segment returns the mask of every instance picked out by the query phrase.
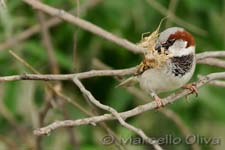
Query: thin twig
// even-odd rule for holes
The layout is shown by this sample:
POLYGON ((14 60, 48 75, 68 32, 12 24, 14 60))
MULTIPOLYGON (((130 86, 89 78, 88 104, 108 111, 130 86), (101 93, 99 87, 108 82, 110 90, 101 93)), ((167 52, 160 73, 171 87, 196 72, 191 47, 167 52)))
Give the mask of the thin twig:
MULTIPOLYGON (((70 144, 73 148, 73 150, 79 150, 80 148, 80 144, 77 139, 76 136, 76 131, 74 134, 74 130, 72 128, 68 128, 66 129, 69 137, 70 144)), ((68 119, 70 118, 70 114, 69 114, 67 109, 66 106, 67 106, 65 102, 63 102, 61 106, 62 112, 63 110, 64 119, 68 119)), ((80 11, 79 5, 76 9, 77 12, 80 11)), ((79 3, 79 0, 76 0, 77 3, 79 3)))
MULTIPOLYGON (((178 114, 177 114, 172 110, 168 108, 165 108, 158 111, 160 112, 168 118, 173 121, 180 130, 184 137, 188 137, 190 135, 194 135, 191 132, 182 120, 182 118, 180 118, 178 114)), ((146 102, 144 103, 151 101, 150 97, 146 95, 146 93, 135 87, 131 86, 132 87, 125 87, 129 93, 130 93, 136 97, 137 98, 136 100, 137 104, 140 104, 140 100, 142 100, 142 102, 146 102)), ((94 59, 92 65, 93 63, 93 67, 99 69, 112 69, 112 68, 106 65, 99 60, 98 59, 94 59)), ((191 150, 200 150, 200 148, 198 144, 196 143, 192 144, 189 146, 193 149, 191 150)), ((117 79, 119 78, 114 77, 117 79)))
MULTIPOLYGON (((52 97, 52 92, 48 90, 48 91, 47 93, 45 89, 45 102, 42 110, 40 112, 39 110, 38 117, 38 125, 36 126, 41 127, 44 125, 44 121, 47 115, 47 114, 51 107, 52 107, 50 102, 52 97)), ((40 136, 36 137, 36 141, 35 139, 36 144, 35 148, 39 150, 42 150, 43 149, 42 144, 42 138, 43 137, 40 136)))
MULTIPOLYGON (((49 88, 60 98, 65 100, 69 103, 73 105, 73 106, 77 108, 84 113, 89 116, 91 116, 93 115, 89 112, 83 107, 75 101, 73 100, 69 97, 64 94, 60 91, 54 88, 52 84, 48 83, 46 83, 48 87, 49 88)), ((12 51, 10 51, 10 54, 13 54, 11 55, 17 59, 15 60, 17 60, 22 64, 34 72, 38 75, 40 75, 40 72, 39 72, 34 68, 27 62, 23 59, 17 55, 17 54, 12 51)))
POLYGON ((63 75, 64 74, 59 75, 45 74, 46 75, 38 74, 30 74, 14 75, 10 76, 0 77, 0 82, 10 81, 25 80, 42 80, 46 81, 55 80, 53 81, 62 80, 72 80, 74 76, 76 76, 80 79, 91 78, 91 77, 108 76, 123 76, 132 74, 136 71, 136 67, 132 67, 132 68, 125 69, 111 70, 94 70, 86 72, 80 73, 71 74, 67 74, 63 75))
POLYGON ((10 50, 9 52, 15 59, 16 57, 16 61, 17 60, 26 67, 36 74, 41 74, 27 62, 23 59, 17 55, 17 54, 10 50))
MULTIPOLYGON (((16 45, 17 44, 22 42, 30 37, 35 34, 39 33, 41 28, 40 25, 41 24, 37 24, 14 36, 2 43, 0 43, 0 51, 3 50, 5 50, 16 45)), ((83 13, 87 11, 87 10, 92 8, 99 4, 103 0, 90 0, 81 5, 80 10, 81 14, 85 14, 83 13)), ((46 21, 45 24, 47 28, 50 28, 55 26, 63 22, 64 21, 57 17, 52 17, 52 18, 46 21)))
POLYGON ((223 60, 215 58, 207 58, 199 60, 198 59, 198 64, 204 64, 212 66, 221 67, 219 68, 224 68, 225 70, 225 60, 223 60))
POLYGON ((106 105, 101 104, 98 100, 96 100, 92 94, 86 89, 85 88, 78 78, 75 76, 73 79, 74 83, 78 86, 82 93, 87 96, 90 101, 98 107, 106 111, 109 111, 112 115, 116 117, 116 118, 120 123, 121 125, 130 130, 134 132, 139 135, 139 136, 143 138, 143 140, 152 145, 157 150, 162 150, 162 148, 156 143, 158 142, 148 137, 142 130, 135 127, 131 125, 124 121, 124 120, 117 111, 113 108, 106 105))
POLYGON ((145 49, 137 46, 137 45, 134 44, 125 39, 119 37, 89 22, 80 18, 74 16, 68 13, 63 10, 57 9, 44 4, 35 0, 23 0, 23 2, 24 2, 39 10, 49 14, 49 15, 56 16, 68 22, 78 26, 83 29, 93 33, 112 42, 129 50, 135 53, 141 53, 145 51, 145 49))
POLYGON ((200 53, 196 55, 197 60, 199 61, 206 58, 212 58, 216 57, 220 58, 225 57, 225 50, 222 50, 218 51, 208 51, 200 53))
MULTIPOLYGON (((0 77, 0 82, 10 81, 25 80, 43 80, 47 81, 54 80, 72 80, 75 75, 80 79, 103 76, 121 76, 130 75, 137 71, 137 66, 135 67, 130 68, 126 69, 110 70, 94 70, 86 72, 81 73, 69 74, 60 74, 56 75, 48 74, 42 75, 44 74, 39 74, 33 70, 33 71, 38 74, 32 74, 14 75, 10 76, 0 77)), ((207 52, 201 53, 196 55, 197 59, 197 62, 200 62, 207 58, 212 57, 225 57, 225 52, 223 51, 220 51, 216 52, 207 52)), ((25 61, 24 63, 28 68, 29 66, 25 61)), ((13 52, 11 51, 10 52, 13 56, 13 52)), ((23 61, 22 59, 21 61, 23 61)))
MULTIPOLYGON (((73 150, 80 150, 80 144, 77 139, 76 137, 77 133, 76 135, 77 132, 76 131, 75 133, 73 128, 66 128, 67 133, 69 138, 70 144, 73 148, 73 150)), ((65 120, 70 118, 70 112, 69 114, 68 110, 66 106, 66 103, 64 102, 63 101, 61 105, 61 109, 63 113, 63 115, 65 120)))
POLYGON ((166 14, 170 14, 168 16, 167 22, 166 20, 166 25, 165 25, 167 28, 171 26, 172 23, 170 19, 171 15, 172 14, 176 14, 174 13, 178 3, 178 0, 170 0, 170 2, 168 8, 168 13, 166 14))
POLYGON ((215 81, 210 81, 209 84, 215 86, 221 87, 225 88, 225 81, 219 80, 213 80, 215 81))
POLYGON ((6 5, 4 0, 0 0, 0 10, 2 8, 6 8, 6 5))
MULTIPOLYGON (((41 35, 43 44, 47 52, 47 53, 52 75, 53 74, 59 74, 59 67, 56 58, 52 42, 51 36, 49 32, 49 30, 45 22, 46 22, 46 17, 44 13, 40 11, 37 11, 37 15, 38 19, 41 29, 41 35)), ((45 101, 43 111, 39 112, 38 116, 39 118, 39 122, 38 126, 40 127, 43 126, 45 117, 46 117, 47 113, 51 107, 51 101, 54 100, 55 94, 54 96, 54 92, 50 89, 46 89, 49 91, 44 94, 48 94, 47 93, 51 96, 45 101)), ((42 139, 41 137, 37 137, 36 140, 36 149, 40 150, 44 149, 42 147, 42 139)), ((60 88, 61 86, 59 82, 54 85, 60 88)), ((66 118, 64 119, 69 119, 67 118, 66 118)), ((72 130, 70 129, 69 129, 67 130, 72 130)), ((40 1, 42 0, 38 0, 40 1)))
MULTIPOLYGON (((104 115, 81 119, 75 120, 71 120, 57 121, 45 127, 38 129, 37 128, 34 132, 34 134, 39 135, 47 134, 56 129, 60 127, 68 127, 84 125, 96 123, 108 120, 112 120, 117 119, 111 114, 104 114, 104 115)), ((140 105, 130 110, 120 113, 118 114, 124 119, 129 118, 145 112, 151 110, 155 109, 157 106, 157 105, 155 101, 142 105, 140 105)), ((210 81, 220 79, 225 79, 225 72, 221 72, 217 73, 212 73, 205 76, 202 76, 196 83, 197 88, 199 88, 204 85, 210 81)), ((172 103, 183 97, 191 93, 189 90, 185 89, 184 89, 179 92, 175 94, 171 94, 171 95, 167 97, 162 99, 164 105, 172 103)))
MULTIPOLYGON (((79 67, 78 54, 77 55, 78 51, 78 34, 79 28, 76 28, 76 30, 73 35, 73 70, 75 70, 75 72, 79 71, 79 67)), ((75 16, 80 17, 80 0, 76 0, 76 11, 75 16)))
MULTIPOLYGON (((80 105, 75 101, 72 100, 72 99, 65 95, 60 91, 55 89, 50 83, 46 83, 49 88, 55 93, 52 94, 54 94, 60 98, 65 100, 69 103, 73 105, 73 106, 77 108, 82 112, 88 116, 91 117, 97 114, 93 114, 85 109, 85 108, 80 105)), ((14 57, 21 63, 27 67, 34 72, 38 74, 41 74, 27 62, 22 58, 12 51, 10 51, 10 54, 14 57)), ((115 143, 118 148, 125 148, 120 146, 122 145, 118 145, 120 144, 118 138, 112 130, 103 122, 104 123, 100 123, 100 127, 103 127, 100 129, 105 129, 106 132, 111 135, 115 137, 115 143)), ((40 116, 39 121, 40 125, 43 125, 44 118, 48 111, 50 106, 50 103, 46 103, 45 107, 44 108, 40 113, 40 116)), ((36 140, 37 142, 37 148, 40 148, 40 144, 41 140, 38 136, 36 140)))
POLYGON ((37 11, 37 14, 40 26, 41 26, 41 31, 42 41, 44 45, 48 55, 51 71, 52 70, 51 72, 54 74, 58 74, 59 72, 59 68, 56 58, 52 42, 51 36, 49 32, 49 30, 45 22, 46 22, 46 18, 44 13, 40 11, 37 11))
POLYGON ((200 35, 206 35, 207 33, 206 31, 192 24, 190 24, 190 23, 183 20, 174 15, 172 12, 168 12, 166 8, 161 4, 158 1, 154 0, 146 0, 149 5, 150 5, 163 15, 166 16, 170 16, 170 20, 181 26, 185 27, 191 31, 200 35))

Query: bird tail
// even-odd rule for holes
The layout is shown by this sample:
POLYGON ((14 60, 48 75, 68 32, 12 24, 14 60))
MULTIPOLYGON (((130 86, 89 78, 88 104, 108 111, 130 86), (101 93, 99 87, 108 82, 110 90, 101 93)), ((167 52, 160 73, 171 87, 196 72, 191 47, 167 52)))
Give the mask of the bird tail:
POLYGON ((137 83, 138 81, 138 80, 137 76, 132 76, 126 79, 116 86, 116 88, 119 87, 128 87, 133 85, 137 83))

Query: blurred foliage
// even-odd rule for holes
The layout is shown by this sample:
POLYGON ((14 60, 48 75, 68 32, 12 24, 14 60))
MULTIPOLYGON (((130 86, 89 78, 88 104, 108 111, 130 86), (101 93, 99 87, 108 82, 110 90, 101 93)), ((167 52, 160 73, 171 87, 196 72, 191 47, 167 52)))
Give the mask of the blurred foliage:
MULTIPOLYGON (((0 150, 11 149, 27 149, 35 147, 35 137, 32 133, 32 130, 37 127, 37 112, 42 111, 46 95, 46 90, 44 82, 40 81, 20 81, 14 82, 0 83, 0 150)), ((50 31, 57 60, 62 74, 92 70, 92 59, 97 58, 113 68, 124 68, 136 65, 141 61, 141 56, 132 53, 112 43, 74 26, 68 23, 64 22, 51 28, 50 31), (77 34, 77 60, 74 60, 73 55, 74 35, 75 31, 77 34)), ((154 31, 164 16, 144 0, 104 0, 100 4, 93 8, 87 10, 81 17, 103 28, 112 33, 136 43, 140 41, 142 33, 154 31)), ((205 86, 199 90, 199 97, 189 96, 188 103, 184 98, 166 107, 172 109, 177 115, 181 117, 185 125, 191 130, 193 134, 211 138, 213 137, 221 139, 221 145, 208 145, 204 144, 200 145, 204 150, 218 149, 225 150, 225 100, 225 96, 224 89, 217 87, 209 86, 205 86)), ((205 51, 220 50, 225 50, 225 0, 206 0, 202 1, 194 0, 177 0, 175 15, 181 19, 202 29, 208 32, 206 35, 200 35, 192 31, 192 33, 196 39, 197 47, 197 53, 205 51)), ((66 129, 58 129, 48 136, 43 137, 42 146, 44 150, 81 149, 87 150, 98 149, 117 149, 116 145, 103 145, 101 139, 108 134, 101 127, 81 126, 72 129, 78 145, 75 149, 71 143, 66 129)), ((33 25, 38 24, 37 16, 34 9, 33 9, 19 0, 6 1, 7 9, 0 8, 0 45, 33 25)), ((145 102, 140 101, 124 89, 118 88, 113 88, 119 83, 111 77, 102 77, 100 78, 93 78, 83 81, 85 85, 93 94, 98 99, 103 103, 111 106, 120 111, 125 111, 145 102)), ((169 134, 175 137, 182 137, 183 135, 175 123, 157 111, 151 111, 129 119, 128 122, 144 130, 149 136, 156 137, 164 137, 169 134)), ((42 42, 40 34, 36 34, 25 41, 19 43, 15 46, 10 48, 23 58, 39 71, 44 74, 50 74, 49 60, 42 42)), ((26 73, 32 73, 26 67, 17 62, 8 52, 9 49, 0 50, 0 75, 2 76, 26 73)), ((63 91, 88 110, 93 111, 72 82, 62 82, 63 91)), ((45 125, 56 120, 61 120, 65 119, 63 110, 61 109, 62 101, 56 100, 58 104, 49 111, 44 121, 45 125)), ((76 1, 72 0, 43 0, 46 4, 69 11, 77 7, 76 1)), ((106 123, 120 137, 126 138, 135 137, 135 134, 120 126, 117 121, 110 121, 106 123)), ((68 119, 78 119, 86 116, 76 108, 67 103, 62 105, 67 111, 68 119)), ((198 64, 193 80, 197 80, 197 75, 210 73, 224 70, 213 67, 198 64)), ((186 150, 190 149, 190 146, 183 143, 179 145, 165 145, 165 149, 178 150, 182 149, 186 150)), ((149 145, 135 145, 129 144, 123 146, 127 149, 152 149, 149 145)), ((157 2, 167 8, 172 0, 158 0, 157 2)), ((81 5, 92 0, 79 0, 81 5)), ((176 22, 172 22, 170 26, 178 26, 176 22)), ((166 29, 164 22, 161 30, 166 29)), ((188 26, 182 26, 188 30, 188 26)))

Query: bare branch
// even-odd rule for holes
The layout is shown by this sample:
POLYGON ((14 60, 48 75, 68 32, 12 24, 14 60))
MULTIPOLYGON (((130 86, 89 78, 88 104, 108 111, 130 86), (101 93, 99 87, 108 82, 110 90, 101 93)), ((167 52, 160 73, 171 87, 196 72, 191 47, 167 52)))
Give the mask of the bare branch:
POLYGON ((56 58, 54 50, 54 48, 51 37, 49 30, 45 22, 46 22, 46 17, 44 13, 40 11, 37 11, 37 14, 40 26, 41 26, 41 31, 42 41, 44 45, 48 55, 51 71, 54 74, 58 74, 59 72, 59 68, 56 58))
POLYGON ((169 16, 171 21, 172 21, 179 25, 187 28, 191 31, 196 33, 200 35, 206 35, 207 33, 206 31, 194 25, 179 18, 170 11, 168 12, 167 8, 166 8, 161 4, 157 1, 155 0, 146 0, 149 4, 150 5, 163 15, 165 16, 169 16))
POLYGON ((225 50, 222 50, 218 51, 209 51, 197 54, 196 56, 197 60, 201 60, 207 58, 212 58, 216 57, 220 58, 225 57, 225 50))
MULTIPOLYGON (((92 116, 92 114, 83 107, 80 104, 73 100, 69 97, 67 96, 56 87, 55 87, 50 83, 46 83, 46 84, 54 93, 55 94, 62 99, 73 105, 75 107, 79 109, 80 111, 89 116, 92 116)), ((22 64, 28 68, 33 72, 37 74, 40 74, 40 72, 33 67, 27 62, 22 58, 12 51, 10 51, 10 54, 14 57, 15 57, 17 61, 18 61, 22 64)))
MULTIPOLYGON (((47 54, 52 74, 59 74, 60 71, 58 63, 56 59, 56 54, 55 56, 54 48, 49 30, 45 22, 46 22, 46 17, 44 13, 40 11, 36 11, 36 12, 41 29, 41 31, 40 33, 42 38, 42 42, 47 52, 47 54)), ((38 115, 39 120, 38 127, 42 127, 44 125, 44 121, 46 116, 48 112, 51 108, 51 103, 56 95, 52 90, 48 89, 47 88, 48 92, 44 93, 46 94, 48 98, 45 99, 44 107, 43 111, 39 112, 38 115)), ((41 142, 42 144, 42 139, 40 136, 36 138, 36 149, 42 150, 43 148, 41 142)), ((57 87, 61 87, 61 85, 59 81, 55 86, 54 88, 57 87)), ((65 113, 65 111, 66 111, 64 107, 62 107, 65 113)), ((60 89, 62 88, 57 88, 60 89)), ((67 119, 69 118, 64 118, 67 119)), ((72 129, 67 129, 70 130, 72 129)), ((69 134, 71 133, 70 131, 69 134)), ((42 0, 38 0, 40 1, 42 0)))
MULTIPOLYGON (((40 25, 35 25, 26 30, 22 32, 17 35, 14 36, 16 37, 13 37, 0 44, 0 51, 2 51, 11 47, 27 39, 33 35, 37 33, 39 33, 40 29, 41 29, 40 25)), ((62 20, 59 20, 61 19, 55 17, 55 18, 50 19, 50 20, 45 23, 48 28, 49 28, 58 24, 62 22, 62 20)))
POLYGON ((98 107, 106 111, 109 111, 112 115, 116 117, 116 118, 120 123, 121 125, 130 130, 134 132, 140 136, 141 137, 148 143, 153 145, 153 147, 157 150, 162 150, 162 149, 157 143, 157 141, 153 140, 146 135, 142 130, 135 127, 131 125, 124 121, 124 120, 117 111, 113 108, 106 105, 102 104, 97 100, 94 97, 91 93, 91 92, 86 89, 85 88, 82 83, 81 83, 77 77, 74 77, 73 80, 74 82, 79 88, 84 95, 87 96, 90 101, 98 107))
MULTIPOLYGON (((138 134, 144 139, 152 144, 152 140, 147 137, 143 131, 132 126, 124 121, 127 117, 131 117, 152 109, 156 108, 156 102, 146 103, 148 104, 138 106, 131 110, 121 113, 119 113, 114 109, 108 106, 100 104, 92 95, 89 91, 87 91, 80 81, 79 79, 101 76, 122 76, 131 74, 136 71, 136 67, 133 68, 116 70, 103 70, 95 71, 95 70, 87 72, 73 74, 59 75, 41 75, 29 74, 19 75, 4 77, 0 77, 0 81, 30 80, 70 80, 74 79, 74 81, 84 94, 88 96, 91 101, 99 107, 110 112, 112 114, 107 114, 100 116, 96 116, 88 118, 73 120, 59 121, 34 131, 35 134, 39 135, 43 134, 47 134, 53 130, 60 127, 81 125, 88 124, 94 124, 102 121, 107 120, 117 119, 122 125, 138 134)), ((116 44, 128 49, 133 52, 138 53, 142 52, 144 49, 138 47, 134 44, 122 38, 116 36, 91 23, 81 19, 63 11, 63 10, 56 9, 47 5, 41 3, 34 0, 22 0, 26 3, 41 11, 60 18, 67 21, 95 34, 115 43, 116 44)), ((213 73, 201 78, 197 84, 197 88, 205 84, 210 81, 217 79, 225 79, 225 73, 223 72, 221 73, 213 73)), ((168 97, 163 99, 163 103, 166 104, 171 103, 184 96, 190 93, 188 90, 184 90, 176 94, 173 94, 168 97)), ((207 57, 224 57, 225 53, 221 51, 219 53, 212 55, 204 55, 206 56, 197 55, 199 62, 204 61, 204 59, 210 59, 207 57)), ((214 64, 221 67, 221 62, 216 64, 214 60, 214 64)), ((158 145, 155 145, 156 150, 158 145)), ((212 62, 209 64, 213 64, 212 62)), ((160 147, 157 149, 161 149, 160 147)))
MULTIPOLYGON (((39 33, 40 29, 41 29, 40 24, 37 24, 14 36, 2 43, 0 43, 0 51, 6 49, 10 48, 11 47, 16 45, 16 44, 21 42, 27 39, 33 35, 37 33, 39 33)), ((103 1, 101 0, 90 0, 85 3, 81 5, 80 10, 80 11, 82 14, 88 10, 86 9, 90 9, 94 7, 101 2, 103 1)), ((45 22, 46 27, 49 28, 50 28, 59 24, 63 22, 64 21, 57 17, 53 17, 45 22)))
MULTIPOLYGON (((160 112, 176 124, 176 125, 180 130, 184 137, 188 137, 189 135, 193 135, 193 134, 182 120, 182 119, 179 115, 169 108, 164 108, 159 110, 159 112, 160 112)), ((152 100, 151 99, 143 90, 142 92, 142 90, 132 86, 133 87, 125 87, 127 91, 131 94, 136 97, 135 103, 136 102, 139 106, 140 102, 141 101, 142 101, 141 103, 145 102, 146 103, 152 100)), ((108 66, 102 62, 98 59, 93 59, 92 63, 94 68, 101 69, 112 69, 112 67, 108 66)), ((200 150, 200 148, 198 144, 196 143, 193 144, 189 146, 194 150, 200 150)), ((120 79, 115 77, 115 79, 120 80, 120 79)))
POLYGON ((223 60, 215 58, 207 58, 203 59, 196 61, 200 64, 204 64, 212 66, 220 67, 221 68, 225 68, 225 60, 223 60))
MULTIPOLYGON (((68 127, 84 125, 96 123, 103 121, 117 119, 111 114, 104 114, 104 115, 81 119, 75 120, 71 120, 57 121, 45 127, 38 129, 37 128, 34 132, 34 134, 39 135, 47 134, 56 129, 60 127, 68 127)), ((120 113, 118 114, 124 119, 135 116, 144 112, 155 109, 157 106, 156 102, 155 101, 142 105, 140 105, 130 110, 120 113)), ((225 72, 221 72, 219 73, 212 73, 201 77, 196 84, 197 87, 199 88, 205 84, 213 80, 221 79, 225 79, 225 72)), ((162 99, 162 100, 165 105, 168 104, 172 103, 177 100, 191 93, 190 92, 190 91, 186 89, 183 90, 175 94, 171 94, 171 95, 167 97, 162 99)))
POLYGON ((4 0, 0 0, 0 10, 2 8, 6 8, 6 5, 4 0))
POLYGON ((42 80, 46 81, 53 80, 72 80, 74 76, 76 76, 80 79, 90 78, 92 77, 105 76, 120 76, 129 75, 135 72, 136 71, 136 67, 132 67, 132 68, 125 69, 111 70, 94 70, 86 72, 81 73, 69 74, 61 75, 63 74, 58 75, 46 74, 47 75, 37 74, 31 74, 15 75, 3 77, 0 77, 0 82, 7 81, 27 80, 42 80))
MULTIPOLYGON (((69 74, 59 74, 55 75, 49 74, 42 75, 44 74, 32 74, 14 75, 10 76, 0 77, 0 82, 10 81, 25 80, 42 80, 46 81, 55 80, 72 80, 74 76, 76 76, 80 79, 103 76, 121 76, 130 75, 136 72, 137 68, 137 66, 134 67, 125 69, 111 70, 94 70, 86 72, 81 73, 69 74)), ((224 61, 220 60, 219 61, 215 59, 209 59, 212 61, 205 61, 204 59, 211 57, 221 57, 225 56, 225 52, 223 51, 218 51, 216 52, 207 52, 201 53, 196 55, 197 59, 197 62, 204 64, 210 65, 214 65, 225 68, 224 67, 224 61)), ((10 52, 13 56, 13 52, 11 51, 10 52)))
POLYGON ((178 0, 170 0, 170 1, 166 15, 167 14, 168 14, 168 18, 166 22, 166 25, 165 25, 167 28, 171 26, 172 25, 172 21, 170 20, 171 16, 171 14, 174 14, 178 3, 178 0))
POLYGON ((26 3, 39 10, 49 14, 49 15, 56 16, 66 21, 78 26, 83 29, 93 33, 112 42, 129 50, 135 53, 145 52, 143 51, 146 49, 137 46, 137 45, 134 44, 125 39, 118 37, 107 31, 93 24, 78 17, 76 17, 68 13, 63 10, 60 10, 49 6, 35 0, 22 0, 26 3))
POLYGON ((219 80, 213 80, 215 81, 210 81, 209 84, 215 86, 217 86, 225 88, 225 81, 219 80))

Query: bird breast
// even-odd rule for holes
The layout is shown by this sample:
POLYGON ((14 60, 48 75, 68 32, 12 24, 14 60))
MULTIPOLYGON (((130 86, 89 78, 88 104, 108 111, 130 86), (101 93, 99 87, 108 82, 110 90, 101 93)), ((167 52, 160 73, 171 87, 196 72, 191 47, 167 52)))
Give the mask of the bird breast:
POLYGON ((145 71, 141 74, 138 77, 138 78, 141 88, 150 93, 154 92, 157 93, 165 92, 177 89, 181 87, 189 81, 193 74, 195 67, 195 58, 193 54, 189 54, 191 55, 184 56, 171 58, 168 62, 164 65, 158 68, 152 68, 145 71))

